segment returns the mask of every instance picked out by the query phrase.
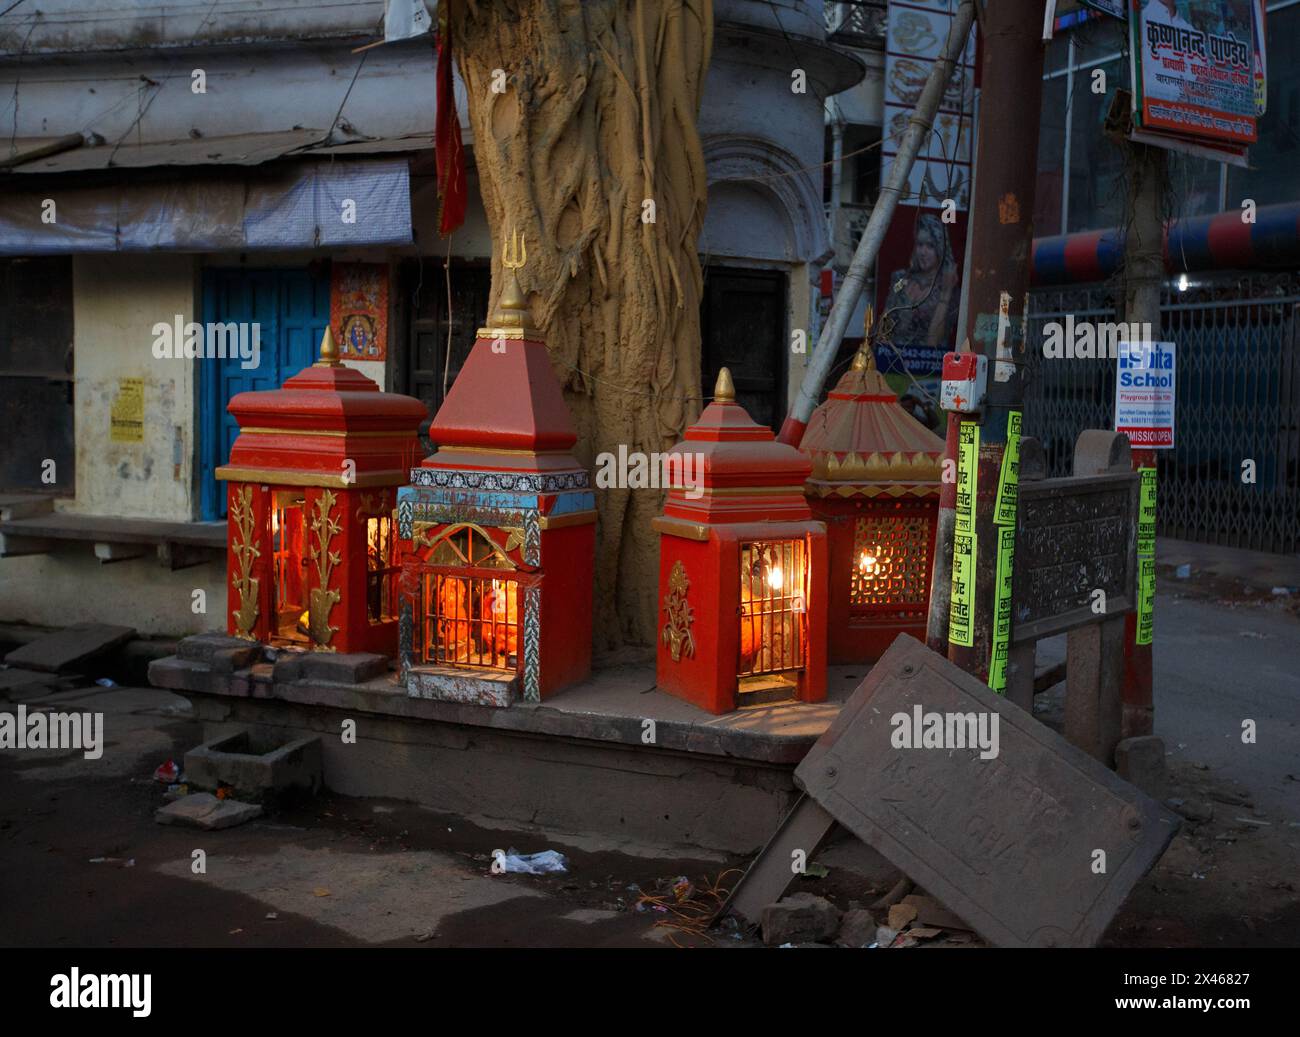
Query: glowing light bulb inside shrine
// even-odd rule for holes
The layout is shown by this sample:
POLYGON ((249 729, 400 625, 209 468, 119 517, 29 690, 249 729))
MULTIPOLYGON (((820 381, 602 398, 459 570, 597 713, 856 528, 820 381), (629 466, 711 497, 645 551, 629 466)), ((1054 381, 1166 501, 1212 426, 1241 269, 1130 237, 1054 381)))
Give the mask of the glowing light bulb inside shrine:
POLYGON ((783 571, 780 566, 769 566, 766 578, 769 588, 778 591, 782 589, 784 581, 783 571))
POLYGON ((875 574, 877 570, 877 558, 875 554, 864 551, 860 553, 858 565, 859 571, 865 574, 875 574))

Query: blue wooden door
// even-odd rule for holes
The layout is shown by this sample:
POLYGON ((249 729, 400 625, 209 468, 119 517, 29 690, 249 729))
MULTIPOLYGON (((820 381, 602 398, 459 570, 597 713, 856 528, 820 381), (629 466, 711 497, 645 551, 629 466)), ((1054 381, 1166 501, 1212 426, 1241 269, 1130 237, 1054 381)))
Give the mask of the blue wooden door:
POLYGON ((250 338, 256 328, 259 344, 258 365, 247 368, 239 357, 201 361, 199 441, 201 518, 221 519, 227 514, 224 486, 215 479, 215 468, 227 462, 239 427, 226 409, 231 397, 242 391, 276 389, 287 378, 314 362, 329 316, 329 276, 315 276, 302 269, 267 270, 211 269, 203 273, 203 322, 248 324, 250 338))

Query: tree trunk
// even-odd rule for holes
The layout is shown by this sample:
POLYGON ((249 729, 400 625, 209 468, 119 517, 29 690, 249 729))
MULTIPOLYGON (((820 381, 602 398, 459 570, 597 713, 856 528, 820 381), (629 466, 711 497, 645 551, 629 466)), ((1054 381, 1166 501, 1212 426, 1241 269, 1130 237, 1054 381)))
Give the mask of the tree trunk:
MULTIPOLYGON (((696 124, 713 35, 710 0, 464 0, 453 9, 453 39, 458 66, 467 87, 474 156, 492 239, 498 243, 516 227, 527 236, 527 264, 518 274, 535 323, 547 336, 551 359, 579 428, 578 457, 590 467, 601 452, 666 450, 700 410, 700 309, 702 278, 696 243, 706 205, 706 172, 696 124)), ((649 524, 662 505, 662 492, 621 488, 598 492, 599 533, 596 567, 596 649, 653 643, 657 624, 657 538, 649 524)), ((492 306, 501 289, 499 246, 493 254, 492 306)))

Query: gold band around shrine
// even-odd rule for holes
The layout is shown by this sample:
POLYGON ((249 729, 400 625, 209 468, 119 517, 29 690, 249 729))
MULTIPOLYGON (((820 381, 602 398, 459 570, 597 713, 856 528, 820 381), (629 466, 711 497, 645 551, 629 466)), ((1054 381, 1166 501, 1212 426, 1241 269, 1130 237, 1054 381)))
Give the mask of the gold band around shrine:
POLYGON ((708 541, 710 534, 710 529, 707 525, 687 522, 666 516, 657 516, 651 519, 652 529, 659 533, 697 541, 708 541))
POLYGON ((348 489, 378 486, 395 486, 403 484, 409 478, 406 472, 397 470, 361 473, 348 479, 342 473, 336 474, 225 465, 218 467, 213 475, 219 480, 293 486, 309 486, 348 489))

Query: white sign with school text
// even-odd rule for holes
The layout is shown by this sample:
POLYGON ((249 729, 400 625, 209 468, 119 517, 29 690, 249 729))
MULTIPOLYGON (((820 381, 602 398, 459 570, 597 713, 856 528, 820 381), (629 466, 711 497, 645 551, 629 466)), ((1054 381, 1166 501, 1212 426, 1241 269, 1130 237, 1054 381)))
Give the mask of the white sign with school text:
POLYGON ((1115 406, 1115 430, 1126 434, 1134 448, 1167 449, 1174 447, 1176 365, 1175 360, 1175 344, 1171 342, 1120 342, 1118 346, 1118 361, 1115 406))

